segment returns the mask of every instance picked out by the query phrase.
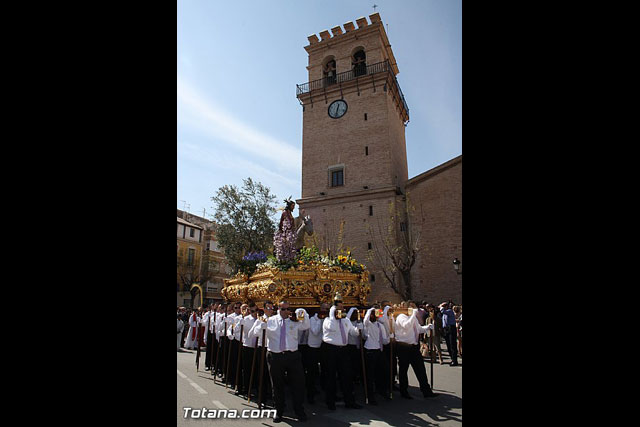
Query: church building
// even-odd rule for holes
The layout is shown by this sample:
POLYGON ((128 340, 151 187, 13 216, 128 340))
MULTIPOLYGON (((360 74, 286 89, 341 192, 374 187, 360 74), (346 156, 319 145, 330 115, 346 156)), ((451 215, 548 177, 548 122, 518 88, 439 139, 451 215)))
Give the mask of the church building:
POLYGON ((462 305, 462 264, 453 264, 462 260, 462 155, 412 178, 408 177, 405 130, 409 120, 409 109, 396 77, 399 70, 379 13, 356 19, 357 29, 351 21, 320 33, 320 38, 315 34, 308 36, 309 45, 304 47, 308 54, 308 82, 297 86, 297 97, 303 108, 302 174, 302 196, 297 202, 300 213, 312 216, 315 232, 312 243, 333 253, 350 250, 353 257, 368 267, 372 292, 368 301, 385 300, 397 302, 411 298, 437 304, 448 299, 462 305))

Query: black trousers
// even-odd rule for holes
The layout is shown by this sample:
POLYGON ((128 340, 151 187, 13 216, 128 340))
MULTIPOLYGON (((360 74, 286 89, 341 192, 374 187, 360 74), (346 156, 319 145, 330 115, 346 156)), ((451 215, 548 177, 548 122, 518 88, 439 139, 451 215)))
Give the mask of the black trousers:
POLYGON ((260 393, 260 369, 261 365, 263 366, 262 387, 262 398, 260 402, 257 403, 261 404, 266 403, 267 400, 271 399, 273 395, 268 363, 267 362, 267 352, 265 351, 264 357, 262 357, 263 349, 262 345, 257 347, 258 354, 256 358, 255 376, 254 381, 258 389, 258 393, 260 393))
MULTIPOLYGON (((394 341, 389 344, 383 345, 383 357, 387 364, 391 363, 393 371, 393 378, 397 377, 397 367, 398 363, 397 354, 397 349, 394 341), (393 344, 393 353, 391 356, 390 354, 392 347, 393 344), (390 361, 391 358, 391 362, 390 361)), ((389 373, 386 374, 389 375, 389 373)))
POLYGON ((210 368, 213 363, 211 360, 211 355, 213 351, 213 335, 211 332, 207 332, 207 342, 206 346, 205 363, 206 368, 210 368))
POLYGON ((222 376, 226 376, 226 368, 228 359, 227 355, 229 351, 229 341, 227 337, 223 336, 220 339, 220 346, 221 346, 220 350, 219 367, 219 371, 222 376))
POLYGON ((236 386, 236 375, 238 368, 238 360, 239 344, 242 344, 237 340, 230 340, 229 348, 230 352, 230 357, 229 364, 230 362, 229 371, 229 375, 228 382, 232 388, 236 386))
MULTIPOLYGON (((249 382, 251 378, 252 366, 255 350, 255 348, 248 347, 243 345, 242 350, 242 371, 241 376, 242 380, 239 389, 242 394, 249 393, 249 382)), ((253 366, 254 373, 253 382, 251 386, 253 390, 257 390, 258 386, 257 383, 259 366, 253 366)), ((256 362, 260 362, 259 361, 256 355, 256 362)))
POLYGON ((396 342, 396 347, 398 355, 399 368, 398 372, 400 392, 404 393, 408 392, 408 369, 410 364, 420 384, 420 390, 424 393, 429 393, 431 389, 430 388, 426 372, 425 363, 422 356, 419 351, 419 345, 412 345, 396 342))
POLYGON ((218 342, 218 348, 219 356, 216 354, 217 363, 216 368, 216 372, 221 375, 225 375, 226 358, 226 354, 228 350, 228 346, 226 337, 222 336, 218 342))
POLYGON ((351 367, 353 378, 354 383, 362 383, 362 358, 360 350, 357 346, 352 344, 347 345, 349 355, 349 359, 351 367))
POLYGON ((344 396, 344 401, 346 405, 354 404, 355 400, 353 390, 353 376, 351 362, 350 364, 349 350, 347 346, 336 346, 323 342, 322 346, 325 350, 326 379, 325 400, 327 404, 335 404, 336 388, 336 372, 338 375, 341 389, 344 396))
POLYGON ((444 328, 445 332, 445 338, 447 349, 451 358, 453 363, 456 364, 458 363, 457 358, 457 330, 455 325, 449 325, 444 328))
POLYGON ((267 359, 273 391, 276 411, 278 415, 282 415, 284 410, 285 402, 285 374, 286 380, 292 389, 292 396, 294 412, 298 415, 304 414, 303 402, 305 389, 305 379, 300 351, 278 353, 268 352, 267 359))
POLYGON ((320 361, 320 348, 315 348, 308 345, 299 345, 298 348, 301 353, 303 366, 305 373, 305 380, 307 396, 313 396, 317 393, 316 384, 320 374, 319 366, 318 365, 320 361))
POLYGON ((389 390, 390 371, 389 364, 385 358, 383 352, 380 350, 375 350, 365 349, 365 358, 367 389, 369 399, 372 399, 374 391, 380 394, 388 397, 390 395, 389 390))

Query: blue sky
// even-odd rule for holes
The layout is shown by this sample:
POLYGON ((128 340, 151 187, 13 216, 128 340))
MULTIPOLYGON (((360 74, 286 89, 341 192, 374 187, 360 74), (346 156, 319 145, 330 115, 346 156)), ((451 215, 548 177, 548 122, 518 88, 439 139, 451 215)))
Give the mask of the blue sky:
POLYGON ((410 110, 410 120, 406 132, 409 179, 462 153, 462 111, 461 0, 279 0, 261 1, 177 0, 177 208, 187 208, 191 213, 210 218, 214 211, 211 199, 219 187, 229 184, 241 186, 243 178, 250 177, 271 188, 280 203, 286 197, 301 198, 302 109, 296 97, 296 84, 307 82, 307 36, 345 23, 373 13, 375 4, 385 26, 400 71, 397 78, 410 110))

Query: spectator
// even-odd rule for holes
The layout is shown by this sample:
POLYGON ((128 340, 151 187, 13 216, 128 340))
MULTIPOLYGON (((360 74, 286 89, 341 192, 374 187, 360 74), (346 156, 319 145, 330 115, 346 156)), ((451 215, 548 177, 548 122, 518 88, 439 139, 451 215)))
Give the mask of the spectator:
POLYGON ((184 324, 181 318, 181 314, 177 313, 177 351, 179 352, 180 350, 182 338, 182 333, 184 328, 184 324))
POLYGON ((441 345, 441 340, 444 334, 442 323, 442 316, 440 312, 436 310, 435 306, 429 303, 428 308, 429 312, 433 312, 433 319, 434 327, 433 331, 432 344, 434 348, 430 349, 430 352, 437 351, 438 356, 440 365, 444 363, 443 361, 441 345))
POLYGON ((439 307, 442 314, 442 320, 445 333, 445 339, 448 351, 452 361, 450 366, 458 366, 457 355, 457 335, 455 314, 450 307, 450 303, 444 301, 439 307))
POLYGON ((456 315, 456 319, 457 339, 458 339, 457 344, 458 345, 457 349, 459 357, 462 357, 462 306, 460 305, 461 306, 456 306, 452 309, 456 315))

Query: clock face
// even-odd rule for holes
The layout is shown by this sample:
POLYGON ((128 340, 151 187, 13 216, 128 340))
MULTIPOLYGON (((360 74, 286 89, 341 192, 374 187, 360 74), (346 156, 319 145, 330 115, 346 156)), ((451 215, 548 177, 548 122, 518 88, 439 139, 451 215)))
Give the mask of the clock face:
POLYGON ((328 109, 328 113, 331 118, 335 118, 336 119, 341 117, 346 113, 347 109, 347 103, 343 100, 338 100, 331 103, 328 109))

